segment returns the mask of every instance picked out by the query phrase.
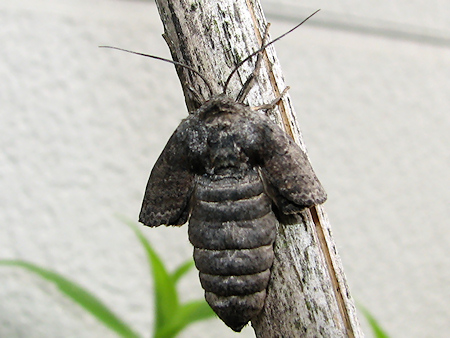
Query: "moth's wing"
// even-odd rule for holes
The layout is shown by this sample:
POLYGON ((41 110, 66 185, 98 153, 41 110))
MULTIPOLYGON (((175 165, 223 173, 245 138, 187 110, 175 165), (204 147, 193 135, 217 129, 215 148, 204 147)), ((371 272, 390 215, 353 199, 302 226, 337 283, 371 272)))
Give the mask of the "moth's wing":
POLYGON ((326 193, 314 172, 312 167, 305 153, 279 126, 267 119, 264 124, 263 133, 264 146, 262 150, 262 162, 261 171, 269 194, 272 198, 280 211, 286 214, 298 213, 300 211, 311 206, 323 203, 327 198, 326 193))
POLYGON ((185 224, 189 216, 189 201, 193 190, 195 179, 194 173, 190 170, 189 155, 186 139, 187 130, 186 129, 186 124, 182 122, 169 140, 159 157, 151 172, 147 185, 139 217, 139 221, 145 225, 150 226, 158 226, 162 224, 169 225, 180 225, 185 224))

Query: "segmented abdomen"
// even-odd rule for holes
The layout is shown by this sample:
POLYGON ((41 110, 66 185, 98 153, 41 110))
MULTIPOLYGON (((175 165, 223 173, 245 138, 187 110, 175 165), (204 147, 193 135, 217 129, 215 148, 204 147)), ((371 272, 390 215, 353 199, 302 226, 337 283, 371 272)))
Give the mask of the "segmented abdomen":
POLYGON ((205 297, 208 303, 223 321, 235 331, 240 331, 245 324, 261 311, 266 297, 266 290, 270 276, 270 271, 273 261, 273 244, 276 234, 277 219, 272 211, 272 203, 270 198, 265 194, 262 180, 256 170, 248 170, 243 177, 230 178, 202 176, 198 180, 193 202, 193 208, 189 223, 189 238, 194 247, 194 258, 196 266, 200 273, 200 279, 202 286, 205 290, 205 297))

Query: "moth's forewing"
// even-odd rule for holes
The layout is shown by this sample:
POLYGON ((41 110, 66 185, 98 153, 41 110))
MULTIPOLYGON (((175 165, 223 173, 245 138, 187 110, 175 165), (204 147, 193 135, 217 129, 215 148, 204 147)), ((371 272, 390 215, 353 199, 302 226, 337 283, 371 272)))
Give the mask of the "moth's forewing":
POLYGON ((263 128, 265 145, 261 148, 262 152, 263 163, 261 167, 261 172, 267 186, 268 192, 281 212, 288 214, 299 212, 301 210, 325 202, 327 197, 326 193, 314 172, 312 167, 306 155, 300 147, 277 125, 267 119, 263 128))
POLYGON ((158 226, 162 224, 169 225, 181 225, 185 223, 189 215, 189 200, 191 196, 194 184, 194 176, 189 166, 189 161, 186 140, 186 124, 184 120, 171 137, 162 152, 152 170, 147 185, 141 210, 139 217, 139 221, 145 225, 150 226, 158 226))

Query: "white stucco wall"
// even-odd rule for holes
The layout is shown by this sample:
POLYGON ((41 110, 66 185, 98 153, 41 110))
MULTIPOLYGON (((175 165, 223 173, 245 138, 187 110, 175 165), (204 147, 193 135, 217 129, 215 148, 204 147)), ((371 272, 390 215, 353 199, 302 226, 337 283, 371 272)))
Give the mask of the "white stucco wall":
MULTIPOLYGON (((186 113, 180 88, 173 66, 115 51, 98 49, 98 45, 107 44, 169 57, 156 8, 151 1, 89 0, 1 0, 0 11, 0 258, 25 259, 57 271, 90 289, 143 336, 148 336, 152 323, 151 283, 144 253, 132 232, 115 215, 136 219, 150 169, 173 130, 186 113)), ((392 337, 447 337, 450 327, 449 193, 450 61, 450 5, 445 1, 301 1, 302 8, 293 1, 265 1, 273 36, 287 30, 313 9, 322 8, 322 12, 309 23, 276 45, 313 164, 329 195, 326 206, 354 298, 373 312, 392 337)), ((30 274, 14 268, 0 267, 0 337, 114 337, 114 335, 46 282, 30 274)), ((148 237, 172 269, 192 255, 185 228, 144 229, 148 237)), ((191 327, 182 337, 237 337, 219 321, 212 320, 191 327)), ((184 300, 203 297, 195 271, 181 284, 184 300)), ((253 337, 252 329, 247 328, 241 337, 253 337)))

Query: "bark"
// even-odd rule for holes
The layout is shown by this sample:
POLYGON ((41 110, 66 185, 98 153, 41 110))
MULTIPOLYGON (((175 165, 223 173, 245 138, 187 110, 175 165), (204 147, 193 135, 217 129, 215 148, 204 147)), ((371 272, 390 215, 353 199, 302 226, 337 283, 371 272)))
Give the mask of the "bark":
MULTIPOLYGON (((302 213, 295 221, 289 220, 280 224, 275 247, 275 260, 272 270, 272 275, 264 310, 251 322, 257 337, 363 337, 333 238, 328 220, 322 206, 316 206, 302 213)), ((193 67, 206 77, 212 85, 215 93, 220 93, 227 78, 238 62, 260 47, 267 23, 258 0, 156 0, 161 19, 164 25, 164 36, 174 60, 193 67)), ((259 106, 270 102, 286 88, 273 45, 265 50, 263 63, 256 85, 247 98, 249 106, 259 106)), ((305 149, 297 123, 291 99, 288 93, 270 115, 305 149)), ((192 111, 197 107, 190 88, 194 88, 204 99, 211 97, 207 87, 198 76, 183 68, 175 66, 183 89, 188 110, 192 111)), ((237 95, 254 67, 256 57, 241 67, 231 81, 227 93, 233 97, 237 95)))

